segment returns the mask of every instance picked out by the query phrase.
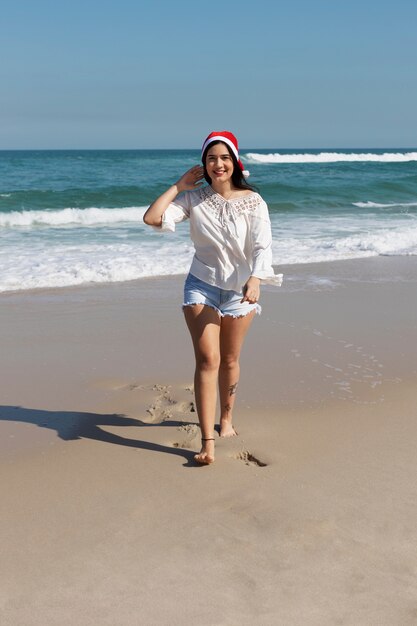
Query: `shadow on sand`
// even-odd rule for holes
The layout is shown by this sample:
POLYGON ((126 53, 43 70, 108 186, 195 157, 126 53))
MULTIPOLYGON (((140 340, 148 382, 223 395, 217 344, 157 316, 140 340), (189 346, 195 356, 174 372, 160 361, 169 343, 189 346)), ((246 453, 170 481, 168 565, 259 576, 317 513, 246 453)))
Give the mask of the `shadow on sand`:
POLYGON ((194 461, 194 452, 184 449, 148 442, 144 440, 127 438, 105 431, 101 427, 109 426, 113 427, 162 428, 169 428, 181 426, 184 422, 173 420, 166 421, 159 423, 149 423, 117 414, 103 414, 79 412, 51 411, 32 409, 16 406, 4 406, 0 407, 0 421, 7 421, 19 423, 26 423, 56 431, 58 437, 64 440, 90 439, 108 443, 175 455, 185 458, 184 467, 202 467, 194 461))

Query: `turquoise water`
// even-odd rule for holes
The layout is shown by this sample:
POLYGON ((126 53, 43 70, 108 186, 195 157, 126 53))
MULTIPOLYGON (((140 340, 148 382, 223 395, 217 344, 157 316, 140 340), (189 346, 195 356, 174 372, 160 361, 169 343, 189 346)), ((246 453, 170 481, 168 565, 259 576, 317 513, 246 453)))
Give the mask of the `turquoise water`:
MULTIPOLYGON (((183 150, 99 151, 2 151, 0 155, 0 291, 135 279, 148 276, 186 273, 193 253, 186 224, 181 224, 175 234, 160 235, 142 224, 142 215, 151 201, 187 169, 199 161, 199 151, 183 150)), ((409 149, 361 150, 249 150, 241 150, 242 159, 251 174, 249 181, 258 187, 269 206, 274 239, 273 251, 275 264, 293 264, 381 255, 408 255, 417 253, 417 152, 409 149)))

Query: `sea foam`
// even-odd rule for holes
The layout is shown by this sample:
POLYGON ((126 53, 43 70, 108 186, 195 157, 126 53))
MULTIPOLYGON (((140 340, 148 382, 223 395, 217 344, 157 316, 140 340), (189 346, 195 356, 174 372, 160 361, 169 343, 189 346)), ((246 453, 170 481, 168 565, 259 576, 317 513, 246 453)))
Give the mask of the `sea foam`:
POLYGON ((391 153, 385 153, 381 154, 373 153, 345 153, 331 152, 290 154, 274 153, 265 154, 249 152, 242 156, 247 163, 262 164, 273 164, 316 163, 356 162, 404 162, 417 161, 417 152, 391 153))
POLYGON ((2 268, 0 275, 0 292, 15 291, 30 289, 65 287, 93 283, 128 281, 146 277, 181 274, 185 274, 190 266, 193 250, 191 244, 166 241, 157 244, 146 242, 134 244, 83 244, 76 246, 59 244, 46 247, 41 242, 26 249, 22 247, 14 254, 7 254, 0 250, 0 264, 2 268))
POLYGON ((361 208, 400 208, 417 207, 417 202, 401 203, 402 202, 396 203, 377 203, 370 201, 366 202, 360 202, 352 203, 352 205, 361 208))
POLYGON ((66 208, 59 210, 32 210, 14 211, 7 213, 0 213, 0 227, 12 228, 17 227, 46 226, 51 226, 55 227, 75 225, 80 226, 88 226, 123 223, 132 223, 141 222, 147 207, 129 207, 112 209, 110 208, 98 208, 92 207, 87 209, 71 208, 66 208))
POLYGON ((348 233, 344 236, 335 237, 330 226, 327 230, 323 223, 321 235, 319 234, 320 224, 316 224, 316 232, 311 228, 312 237, 301 237, 295 236, 285 237, 275 234, 273 244, 274 263, 278 264, 283 263, 288 264, 309 263, 342 260, 379 256, 394 256, 399 255, 404 256, 417 255, 417 228, 413 225, 407 224, 386 228, 376 228, 367 230, 361 230, 357 226, 357 232, 348 233))
MULTIPOLYGON (((56 240, 46 234, 48 245, 44 241, 45 231, 31 232, 32 242, 28 247, 25 240, 21 240, 18 229, 3 231, 5 235, 0 253, 0 292, 25 289, 59 287, 92 283, 127 281, 145 277, 184 274, 188 271, 193 255, 193 247, 188 238, 186 224, 180 224, 176 232, 162 235, 150 230, 147 237, 136 237, 131 230, 131 237, 121 241, 111 232, 109 240, 92 240, 90 236, 85 239, 74 239, 73 235, 62 237, 63 231, 58 231, 59 236, 56 240)), ((415 221, 407 218, 392 220, 384 227, 374 219, 360 216, 355 220, 314 216, 295 221, 291 216, 272 216, 273 242, 273 263, 277 266, 369 257, 381 255, 417 255, 417 229, 415 221)))

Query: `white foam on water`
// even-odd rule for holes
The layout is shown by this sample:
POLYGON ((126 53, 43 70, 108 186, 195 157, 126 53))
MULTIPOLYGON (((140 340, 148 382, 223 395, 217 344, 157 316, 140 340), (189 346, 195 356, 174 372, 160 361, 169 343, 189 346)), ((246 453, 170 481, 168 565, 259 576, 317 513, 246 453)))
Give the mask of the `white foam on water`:
POLYGON ((243 155, 243 159, 248 163, 263 164, 283 164, 306 163, 325 163, 348 162, 383 162, 387 163, 396 162, 404 162, 417 161, 417 152, 411 152, 385 153, 381 154, 373 153, 351 153, 331 152, 290 154, 274 153, 265 154, 249 152, 243 155))
POLYGON ((46 247, 40 243, 27 249, 21 248, 18 253, 8 254, 3 250, 0 255, 0 263, 2 270, 0 277, 0 292, 29 289, 74 286, 89 283, 97 283, 127 281, 145 277, 184 274, 188 271, 194 253, 191 244, 166 241, 158 244, 146 242, 131 244, 114 244, 50 245, 46 247))
POLYGON ((417 202, 401 203, 377 203, 369 201, 367 202, 362 202, 352 203, 352 205, 361 208, 398 208, 417 207, 417 202))
POLYGON ((0 228, 28 227, 37 226, 55 227, 76 225, 77 226, 90 226, 123 223, 129 223, 142 222, 143 215, 148 207, 129 207, 112 209, 110 208, 98 208, 93 207, 85 209, 69 208, 57 210, 30 210, 16 211, 0 214, 0 228))
MULTIPOLYGON (((55 220, 57 212, 39 211, 49 222, 39 225, 37 221, 26 227, 17 226, 0 228, 0 291, 72 286, 81 284, 126 281, 145 277, 184 274, 188 271, 193 255, 193 247, 188 235, 188 223, 180 224, 175 233, 158 234, 143 225, 144 206, 123 209, 87 209, 89 217, 81 216, 81 210, 76 210, 77 222, 67 221, 75 218, 64 209, 66 219, 55 220)), ((299 216, 271 214, 273 235, 273 263, 277 265, 322 262, 385 255, 417 255, 417 225, 411 214, 403 213, 386 220, 374 215, 321 216, 304 214, 299 216)))
MULTIPOLYGON (((286 237, 275 235, 273 242, 273 254, 275 263, 296 264, 352 259, 383 255, 388 256, 403 255, 417 255, 417 226, 403 226, 380 228, 336 237, 329 232, 323 231, 322 236, 300 237, 286 237)), ((321 228, 316 225, 317 232, 321 228)))

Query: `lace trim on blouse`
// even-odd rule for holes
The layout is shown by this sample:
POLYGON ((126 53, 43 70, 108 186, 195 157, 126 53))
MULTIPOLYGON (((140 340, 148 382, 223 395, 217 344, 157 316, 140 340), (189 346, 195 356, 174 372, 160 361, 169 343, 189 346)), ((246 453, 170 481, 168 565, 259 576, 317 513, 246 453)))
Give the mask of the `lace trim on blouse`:
POLYGON ((253 213, 261 204, 262 200, 258 194, 253 193, 237 198, 233 198, 229 200, 224 199, 221 195, 217 193, 209 186, 207 186, 199 190, 200 199, 206 203, 213 212, 216 218, 220 219, 224 212, 233 209, 234 212, 238 214, 247 213, 253 213))

